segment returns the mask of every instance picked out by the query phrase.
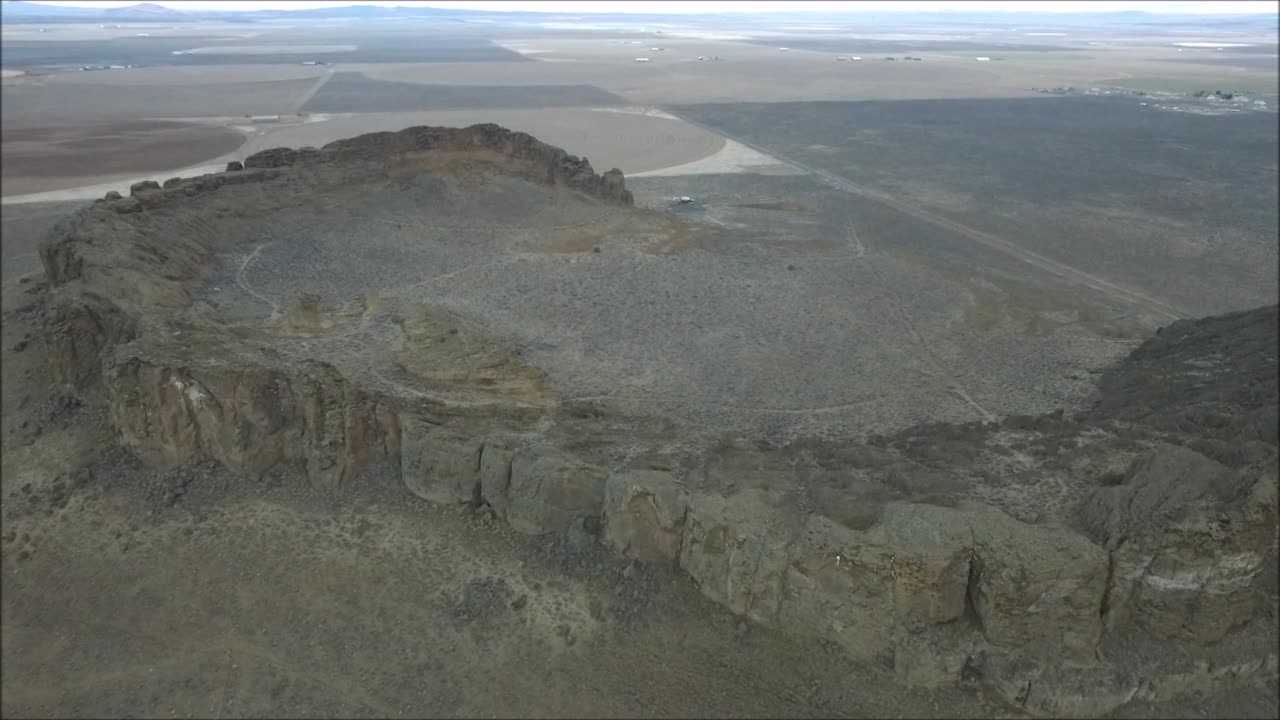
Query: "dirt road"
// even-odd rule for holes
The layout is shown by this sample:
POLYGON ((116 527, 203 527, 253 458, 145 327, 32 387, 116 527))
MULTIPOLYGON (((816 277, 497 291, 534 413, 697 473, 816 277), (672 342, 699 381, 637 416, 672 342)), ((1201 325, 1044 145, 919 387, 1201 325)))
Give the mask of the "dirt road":
POLYGON ((1009 255, 1064 279, 1090 288, 1126 303, 1140 307, 1161 317, 1173 320, 1189 317, 1188 314, 1165 302, 1134 290, 1126 288, 1024 248, 1011 241, 973 228, 937 214, 917 205, 903 201, 889 194, 859 184, 831 172, 812 167, 714 128, 701 124, 665 108, 664 111, 694 126, 719 135, 818 178, 838 189, 879 202, 912 217, 951 231, 989 248, 1009 255))

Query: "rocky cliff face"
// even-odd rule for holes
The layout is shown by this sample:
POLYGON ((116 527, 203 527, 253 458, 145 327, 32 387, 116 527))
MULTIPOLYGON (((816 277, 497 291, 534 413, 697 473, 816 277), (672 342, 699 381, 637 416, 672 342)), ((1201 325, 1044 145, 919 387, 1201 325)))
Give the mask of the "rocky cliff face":
POLYGON ((470 406, 360 384, 325 362, 290 363, 211 316, 192 293, 214 256, 241 241, 218 233, 217 216, 249 212, 237 193, 274 193, 280 204, 309 202, 319 188, 337 188, 462 158, 621 206, 632 204, 619 172, 596 176, 588 163, 519 133, 485 125, 462 129, 421 128, 365 136, 310 150, 272 150, 249 157, 241 170, 135 189, 130 197, 106 199, 61 224, 40 251, 52 287, 46 299, 46 335, 56 371, 70 392, 108 407, 120 443, 157 467, 214 459, 250 481, 283 468, 320 487, 360 484, 373 467, 389 470, 408 492, 432 502, 485 506, 522 533, 555 533, 587 520, 621 555, 680 567, 714 601, 756 623, 833 640, 859 659, 891 666, 905 683, 930 685, 982 681, 1030 712, 1093 716, 1137 698, 1167 699, 1232 682, 1264 682, 1276 673, 1277 448, 1275 434, 1262 427, 1276 409, 1276 307, 1171 326, 1103 378, 1098 407, 1077 417, 1010 418, 985 425, 919 427, 860 446, 804 443, 782 449, 655 424, 629 423, 601 406, 470 406), (701 449, 677 458, 668 450, 676 438, 701 449))
POLYGON ((481 124, 463 128, 429 127, 412 127, 401 131, 372 133, 331 143, 318 150, 314 148, 293 149, 281 148, 263 151, 250 156, 244 162, 244 168, 279 168, 312 163, 350 163, 368 161, 391 164, 408 160, 446 157, 454 153, 463 153, 477 158, 498 160, 506 172, 549 185, 561 186, 616 204, 630 206, 634 202, 631 193, 626 190, 622 173, 615 168, 598 176, 588 161, 546 144, 525 133, 511 131, 494 124, 481 124))

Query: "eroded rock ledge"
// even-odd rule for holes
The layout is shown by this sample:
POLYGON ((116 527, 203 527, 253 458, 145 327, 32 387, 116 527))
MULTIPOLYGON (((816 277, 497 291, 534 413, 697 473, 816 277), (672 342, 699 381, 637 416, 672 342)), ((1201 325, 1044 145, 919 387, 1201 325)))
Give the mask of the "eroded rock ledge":
POLYGON ((266 150, 250 156, 242 163, 245 169, 279 168, 312 163, 350 163, 373 159, 393 163, 433 163, 438 160, 448 160, 460 155, 483 160, 498 160, 502 169, 510 174, 547 184, 561 186, 622 205, 633 205, 632 194, 626 190, 622 173, 615 168, 597 176, 588 161, 541 142, 526 133, 513 132, 494 124, 481 124, 462 128, 414 126, 401 131, 372 133, 330 143, 321 150, 280 148, 266 150))
POLYGON ((120 443, 156 467, 214 459, 250 481, 283 468, 318 486, 345 487, 388 472, 408 491, 431 502, 485 505, 521 533, 554 533, 587 519, 618 552, 644 562, 678 565, 710 599, 755 622, 840 643, 852 656, 893 668, 903 682, 920 685, 981 681, 1033 713, 1087 716, 1108 712, 1134 699, 1161 700, 1275 678, 1277 590, 1276 307, 1173 325, 1102 379, 1103 396, 1093 411, 960 426, 922 426, 863 444, 800 443, 779 448, 735 438, 704 437, 660 420, 628 418, 603 405, 468 405, 363 386, 325 362, 287 363, 202 312, 194 292, 216 254, 235 250, 241 239, 217 233, 218 216, 267 221, 263 208, 239 200, 268 193, 281 205, 306 204, 317 194, 425 171, 501 172, 624 207, 633 203, 618 170, 596 175, 588 163, 525 135, 482 124, 465 129, 421 128, 362 136, 316 149, 265 151, 224 173, 135 186, 130 197, 110 197, 59 224, 40 252, 51 286, 46 299, 46 336, 54 369, 71 393, 108 407, 120 443))

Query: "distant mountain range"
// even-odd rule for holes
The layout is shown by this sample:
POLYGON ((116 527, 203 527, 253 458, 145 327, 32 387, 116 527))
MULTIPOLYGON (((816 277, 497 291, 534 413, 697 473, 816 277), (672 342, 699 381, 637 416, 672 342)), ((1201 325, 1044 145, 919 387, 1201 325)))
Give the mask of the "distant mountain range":
MULTIPOLYGON (((315 9, 236 11, 188 10, 167 7, 152 3, 143 3, 124 7, 108 8, 58 6, 15 0, 4 0, 0 5, 0 22, 9 23, 52 22, 112 22, 220 20, 235 19, 321 18, 328 19, 384 17, 448 17, 493 15, 496 13, 480 10, 463 10, 423 7, 388 7, 361 5, 315 9)), ((516 12, 501 15, 541 15, 545 13, 516 12)))
MULTIPOLYGON (((574 14, 521 11, 504 12, 423 7, 390 7, 359 5, 314 9, 235 11, 183 10, 150 3, 114 8, 56 6, 18 0, 3 0, 0 4, 0 23, 118 22, 226 20, 248 21, 288 18, 294 19, 429 18, 508 17, 564 17, 574 14)), ((968 11, 924 12, 905 10, 898 12, 873 11, 855 13, 805 12, 790 13, 814 21, 842 21, 856 15, 860 22, 905 20, 947 22, 992 22, 1006 24, 1013 20, 1021 23, 1048 22, 1058 25, 1181 25, 1193 22, 1200 25, 1221 27, 1225 24, 1247 24, 1260 22, 1274 26, 1276 15, 1195 15, 1155 14, 1138 11, 1056 13, 1035 11, 1023 12, 972 12, 968 11)), ((645 19, 677 17, 695 22, 700 16, 649 14, 593 14, 593 18, 627 19, 642 23, 645 19)), ((765 17, 776 18, 781 14, 744 12, 731 15, 735 19, 754 21, 765 17)))
POLYGON ((160 19, 187 17, 188 13, 159 5, 146 3, 119 8, 70 7, 43 5, 37 3, 14 1, 0 2, 0 18, 5 22, 25 20, 29 18, 44 20, 85 19, 111 19, 115 20, 160 19))

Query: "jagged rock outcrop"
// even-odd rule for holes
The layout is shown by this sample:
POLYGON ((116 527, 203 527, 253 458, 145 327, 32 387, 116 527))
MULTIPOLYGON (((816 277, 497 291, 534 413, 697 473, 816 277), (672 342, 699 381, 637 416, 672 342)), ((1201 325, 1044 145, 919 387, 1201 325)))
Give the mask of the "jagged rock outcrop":
POLYGON ((1100 379, 1097 405, 1089 414, 1095 418, 1136 423, 1205 440, 1223 438, 1235 443, 1254 440, 1276 445, 1280 440, 1280 391, 1276 371, 1276 327, 1280 322, 1280 306, 1271 306, 1200 320, 1181 320, 1161 329, 1158 335, 1141 344, 1126 361, 1106 371, 1100 379))
POLYGON ((198 460, 216 460, 243 477, 257 478, 278 467, 295 467, 317 487, 336 488, 351 482, 377 458, 386 457, 396 449, 399 434, 398 417, 343 378, 330 366, 314 362, 293 375, 252 367, 213 370, 154 366, 135 358, 110 369, 106 389, 112 420, 121 444, 152 465, 167 468, 198 460))
POLYGON ((1185 448, 1162 444, 1140 459, 1120 485, 1096 489, 1083 509, 1083 520, 1092 537, 1111 552, 1112 569, 1104 620, 1110 627, 1134 623, 1158 638, 1188 640, 1207 645, 1254 619, 1265 597, 1254 581, 1276 562, 1274 543, 1277 522, 1276 467, 1254 466, 1234 470, 1185 448))
POLYGON ((680 563, 710 598, 761 623, 781 625, 799 633, 831 638, 856 656, 893 665, 898 646, 911 642, 910 635, 962 619, 971 606, 973 629, 994 650, 1054 646, 1062 658, 1093 662, 1102 628, 1099 616, 1107 575, 1107 553, 1080 535, 1067 529, 1030 526, 985 505, 972 504, 951 508, 915 503, 892 503, 884 506, 876 524, 865 530, 852 529, 821 515, 802 516, 759 491, 746 491, 726 498, 718 494, 697 495, 690 501, 680 563))
POLYGON ((988 506, 973 505, 965 513, 973 530, 975 547, 970 594, 985 636, 993 646, 1016 648, 1031 645, 1056 648, 1061 657, 1079 661, 1092 661, 1101 637, 1100 613, 1109 565, 1105 551, 1081 535, 1066 528, 1023 524, 988 506))
POLYGON ((622 173, 615 168, 599 176, 587 160, 570 154, 561 149, 541 142, 527 133, 514 132, 493 124, 481 124, 464 128, 412 127, 396 132, 377 132, 330 143, 321 148, 277 148, 258 152, 245 159, 244 168, 284 168, 297 164, 334 162, 345 163, 372 161, 388 164, 432 157, 447 157, 449 153, 466 153, 470 156, 498 161, 506 172, 550 185, 559 185, 612 203, 629 206, 635 202, 626 187, 622 173))
POLYGON ((639 469, 611 474, 606 483, 603 515, 607 522, 606 537, 619 551, 629 557, 652 563, 671 563, 679 559, 684 537, 684 529, 689 503, 688 493, 674 481, 669 472, 647 469, 639 469))
POLYGON ((407 489, 415 495, 429 501, 441 504, 464 503, 479 503, 481 499, 481 457, 484 444, 482 439, 460 436, 417 419, 409 419, 402 425, 400 445, 401 475, 407 489))
POLYGON ((505 507, 502 516, 517 531, 533 534, 565 529, 579 517, 599 517, 602 508, 605 476, 604 469, 582 461, 567 453, 548 448, 522 448, 513 453, 507 487, 500 505, 505 507))
POLYGON ((402 477, 406 487, 414 495, 439 504, 467 503, 475 505, 486 504, 516 530, 533 535, 562 530, 581 517, 599 517, 602 509, 606 471, 558 450, 538 447, 508 448, 499 443, 491 444, 480 438, 462 436, 408 416, 401 426, 400 452, 402 477))
POLYGON ((791 513, 781 511, 783 499, 777 494, 755 488, 728 496, 713 492, 696 494, 690 499, 679 564, 694 579, 704 594, 734 612, 760 622, 773 624, 778 614, 792 545, 804 522, 803 518, 791 513))
MULTIPOLYGON (((268 150, 223 173, 134 187, 129 197, 109 196, 60 224, 39 251, 50 283, 44 314, 51 366, 68 391, 107 407, 120 443, 154 466, 214 459, 248 479, 285 469, 321 488, 358 485, 372 468, 384 468, 407 492, 433 503, 485 506, 515 529, 532 536, 600 525, 602 540, 634 560, 678 566, 712 600, 753 622, 835 642, 857 659, 890 667, 903 682, 920 685, 981 681, 1027 711, 1094 716, 1136 698, 1172 698, 1180 686, 1205 687, 1274 676, 1274 657, 1246 640, 1276 632, 1277 493, 1276 435, 1263 427, 1276 408, 1275 307, 1171 326, 1103 378, 1100 404, 1090 412, 951 426, 921 426, 863 445, 806 441, 782 448, 622 417, 608 406, 561 403, 502 338, 467 329, 444 312, 422 309, 395 314, 395 376, 357 377, 326 361, 294 362, 272 348, 281 339, 302 342, 341 327, 349 344, 378 308, 362 302, 332 324, 318 297, 287 308, 270 301, 259 325, 226 323, 195 290, 209 280, 218 254, 245 253, 244 239, 219 232, 218 217, 267 222, 270 210, 240 201, 269 196, 282 206, 311 208, 317 189, 358 204, 358 188, 395 174, 450 173, 456 162, 579 193, 589 206, 633 204, 619 171, 597 175, 586 160, 493 125, 377 133, 316 148, 268 150), (1203 667, 1187 659, 1216 646, 1232 650, 1203 667), (1167 378, 1187 402, 1169 400, 1152 377, 1167 378), (399 379, 416 377, 442 392, 426 394, 399 379), (1244 418, 1243 439, 1232 440, 1236 419, 1244 418)), ((240 283, 234 270, 216 282, 240 283)))
POLYGON ((130 186, 130 195, 138 195, 145 192, 161 189, 160 184, 155 181, 150 180, 146 180, 135 183, 130 186))

